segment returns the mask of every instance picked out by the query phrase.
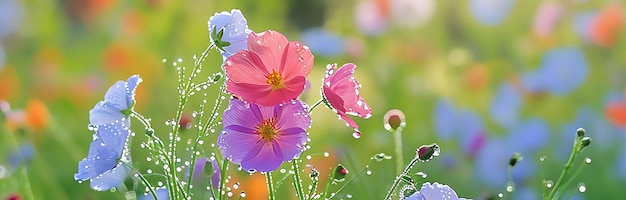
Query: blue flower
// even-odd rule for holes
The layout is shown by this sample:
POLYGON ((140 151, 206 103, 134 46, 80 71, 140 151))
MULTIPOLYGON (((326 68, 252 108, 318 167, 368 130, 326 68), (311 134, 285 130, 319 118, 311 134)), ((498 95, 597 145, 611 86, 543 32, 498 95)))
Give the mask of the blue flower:
POLYGON ((470 12, 475 19, 480 23, 487 26, 495 26, 501 23, 505 19, 512 9, 515 2, 514 0, 472 0, 469 2, 470 12))
POLYGON ((121 184, 127 176, 129 172, 129 168, 120 161, 130 162, 129 152, 125 150, 130 132, 130 118, 128 117, 134 105, 134 96, 137 85, 142 81, 139 75, 133 75, 125 82, 119 81, 112 86, 107 92, 103 101, 99 102, 90 112, 90 130, 93 131, 93 137, 87 157, 79 162, 78 167, 78 173, 74 175, 75 180, 81 181, 92 180, 90 185, 94 190, 103 191, 115 187, 121 184))
POLYGON ((515 88, 511 85, 507 83, 500 85, 493 98, 490 108, 490 113, 494 121, 495 121, 502 126, 508 128, 512 127, 516 123, 518 119, 519 109, 522 103, 521 95, 515 91, 515 88))
POLYGON ((523 122, 522 122, 510 131, 510 135, 508 141, 511 146, 514 150, 522 153, 526 155, 532 154, 536 152, 547 145, 549 141, 550 137, 550 130, 548 124, 543 120, 539 118, 532 118, 523 122))
POLYGON ((309 47, 311 51, 317 55, 328 57, 338 56, 345 53, 344 43, 343 39, 339 36, 322 28, 312 28, 304 31, 301 38, 302 43, 309 47))
POLYGON ((463 198, 459 198, 454 190, 450 187, 448 185, 440 184, 436 182, 432 184, 428 182, 422 184, 422 186, 420 190, 414 193, 410 196, 403 200, 429 200, 433 199, 442 200, 452 200, 465 199, 463 198))
MULTIPOLYGON (((169 194, 167 188, 162 188, 155 190, 155 192, 156 195, 158 200, 168 200, 169 198, 169 194)), ((140 200, 154 200, 154 197, 149 193, 142 195, 137 198, 140 200)))
POLYGON ((546 90, 558 96, 561 96, 569 93, 580 86, 586 79, 587 75, 587 63, 584 54, 579 48, 569 47, 565 47, 561 48, 556 48, 547 52, 542 62, 540 72, 543 76, 546 85, 546 90))
POLYGON ((23 164, 27 162, 34 156, 35 152, 35 150, 32 144, 33 143, 27 143, 22 145, 17 149, 8 155, 8 163, 13 169, 17 169, 19 167, 23 164))
POLYGON ((248 36, 252 31, 248 27, 247 22, 240 10, 234 9, 229 13, 224 11, 220 13, 217 13, 208 20, 208 30, 209 30, 212 43, 218 47, 222 51, 222 55, 226 58, 238 52, 238 51, 247 49, 247 40, 248 36))
POLYGON ((435 106, 433 120, 434 118, 435 131, 441 139, 445 140, 449 140, 453 138, 458 130, 458 126, 455 125, 459 122, 457 111, 453 104, 451 102, 444 100, 439 100, 435 106))

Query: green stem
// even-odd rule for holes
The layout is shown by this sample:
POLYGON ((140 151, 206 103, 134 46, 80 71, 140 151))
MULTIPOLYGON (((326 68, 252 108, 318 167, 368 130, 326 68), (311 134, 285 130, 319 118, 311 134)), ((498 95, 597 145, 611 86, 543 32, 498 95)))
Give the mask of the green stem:
POLYGON ((222 166, 220 173, 220 185, 218 189, 219 197, 220 200, 224 199, 225 191, 224 189, 225 187, 226 174, 227 168, 229 163, 227 159, 224 158, 222 166))
POLYGON ((557 181, 552 189, 549 194, 547 199, 550 200, 554 199, 556 194, 557 189, 558 190, 561 183, 565 177, 565 176, 567 173, 567 172, 572 165, 572 163, 574 159, 578 153, 577 149, 580 142, 579 141, 581 140, 576 139, 575 142, 574 146, 569 158, 562 171, 557 181))
POLYGON ((292 163, 295 174, 294 175, 294 186, 297 192, 298 198, 300 200, 304 200, 304 193, 302 187, 302 181, 300 176, 300 172, 298 163, 299 159, 298 160, 297 158, 292 160, 292 163))
POLYGON ((319 105, 323 102, 324 102, 324 98, 323 98, 319 100, 314 104, 310 107, 308 112, 310 113, 319 105))
POLYGON ((563 188, 567 188, 576 177, 581 173, 583 168, 584 168, 586 164, 584 160, 581 164, 581 166, 576 169, 576 170, 568 180, 563 184, 563 188))
POLYGON ((400 175, 396 177, 391 187, 386 195, 383 200, 387 200, 390 199, 394 191, 400 182, 401 181, 401 177, 408 175, 409 172, 418 161, 419 159, 419 157, 417 156, 412 160, 410 162, 405 168, 400 175))
POLYGON ((312 186, 307 196, 308 196, 308 200, 313 200, 313 197, 317 188, 318 179, 316 176, 312 181, 312 186))
POLYGON ((136 169, 130 164, 125 162, 122 162, 122 164, 123 164, 131 169, 142 182, 149 190, 150 193, 153 197, 156 200, 157 198, 156 194, 153 188, 148 180, 136 169))
POLYGON ((269 199, 271 200, 275 200, 275 197, 273 185, 271 172, 268 172, 265 174, 266 178, 267 186, 269 194, 269 199))
POLYGON ((396 162, 396 174, 400 173, 402 169, 402 166, 404 166, 403 160, 402 143, 402 136, 401 138, 402 127, 398 127, 393 133, 395 146, 396 162))
POLYGON ((333 174, 332 168, 331 171, 329 173, 329 178, 326 184, 324 192, 324 198, 325 200, 328 199, 328 193, 330 186, 333 182, 334 181, 332 177, 333 177, 332 172, 333 174))

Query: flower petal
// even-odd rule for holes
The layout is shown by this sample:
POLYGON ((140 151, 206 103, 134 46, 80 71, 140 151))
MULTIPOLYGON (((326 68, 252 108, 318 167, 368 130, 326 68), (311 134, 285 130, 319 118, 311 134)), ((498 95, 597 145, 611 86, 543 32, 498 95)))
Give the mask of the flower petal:
POLYGON ((257 53, 263 62, 265 68, 268 72, 275 71, 279 72, 284 48, 286 48, 289 42, 285 36, 278 32, 272 30, 268 30, 258 34, 252 32, 248 37, 248 49, 249 51, 257 53))
POLYGON ((278 129, 282 130, 286 130, 290 128, 299 128, 305 130, 310 126, 311 122, 310 116, 308 113, 308 106, 304 103, 298 100, 293 100, 283 104, 282 109, 280 113, 276 112, 277 118, 276 125, 278 129))
POLYGON ((252 149, 256 145, 261 142, 259 135, 241 132, 234 130, 229 129, 229 127, 225 127, 222 131, 217 140, 218 146, 221 152, 223 157, 229 160, 234 163, 241 164, 242 160, 252 149))
POLYGON ((276 170, 283 162, 282 158, 280 151, 276 151, 274 144, 270 143, 263 142, 259 142, 250 147, 253 147, 244 157, 241 162, 241 166, 244 170, 251 171, 267 172, 276 170))
POLYGON ((314 61, 314 57, 308 47, 297 41, 289 42, 282 55, 282 59, 279 71, 280 71, 285 79, 289 79, 290 77, 301 76, 305 77, 309 75, 312 69, 314 61))
POLYGON ((123 183, 126 178, 128 175, 130 169, 128 169, 126 165, 120 164, 114 168, 113 169, 95 177, 95 178, 91 179, 91 181, 90 185, 92 189, 99 191, 105 191, 118 186, 123 183))
POLYGON ((307 139, 307 134, 305 129, 296 128, 292 128, 286 130, 280 134, 275 137, 274 143, 275 149, 280 151, 282 161, 285 161, 293 159, 298 156, 303 152, 307 139))

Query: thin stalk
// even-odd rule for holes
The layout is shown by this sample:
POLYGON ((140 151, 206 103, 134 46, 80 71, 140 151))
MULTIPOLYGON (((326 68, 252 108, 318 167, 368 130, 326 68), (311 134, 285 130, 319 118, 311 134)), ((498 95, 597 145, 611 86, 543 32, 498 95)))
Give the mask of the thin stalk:
MULTIPOLYGON (((179 96, 179 102, 175 117, 173 122, 171 131, 172 137, 170 143, 170 162, 168 185, 171 187, 170 194, 174 196, 174 199, 177 199, 180 194, 186 199, 187 194, 186 193, 179 184, 173 182, 177 182, 176 177, 176 169, 175 165, 176 161, 176 147, 177 145, 176 138, 178 138, 178 123, 182 117, 182 113, 189 96, 188 93, 190 90, 192 81, 196 74, 201 68, 201 61, 203 61, 213 47, 215 46, 211 45, 202 53, 201 57, 194 62, 194 67, 184 87, 183 91, 179 96), (178 189, 182 190, 180 192, 176 191, 178 189)), ((185 76, 183 72, 181 76, 185 76)))
POLYGON ((550 192, 547 199, 551 200, 552 199, 555 197, 556 192, 559 188, 560 185, 568 171, 571 166, 574 159, 578 153, 578 151, 577 151, 579 143, 580 143, 578 139, 575 142, 574 146, 569 158, 562 171, 558 179, 553 188, 550 192))
POLYGON ((130 168, 135 173, 135 177, 136 175, 148 189, 150 193, 153 197, 155 199, 157 199, 156 193, 155 192, 149 181, 135 168, 130 164, 125 162, 122 162, 122 164, 123 164, 130 168))
POLYGON ((396 162, 396 174, 400 173, 402 169, 402 166, 404 166, 403 160, 402 143, 402 136, 401 138, 402 127, 398 127, 393 133, 395 146, 396 162))
POLYGON ((384 200, 386 200, 390 199, 394 191, 400 182, 401 181, 401 177, 407 175, 416 163, 418 162, 419 158, 417 155, 413 160, 410 161, 410 162, 405 168, 400 175, 397 176, 394 181, 390 189, 384 198, 384 200))
POLYGON ((309 200, 312 200, 314 195, 317 188, 318 179, 317 177, 312 180, 312 186, 308 194, 308 196, 307 194, 309 200))
POLYGON ((304 193, 302 187, 302 181, 300 176, 300 172, 298 164, 299 158, 298 160, 297 158, 292 160, 292 163, 295 174, 294 175, 294 186, 297 192, 298 198, 300 200, 304 200, 304 193))
POLYGON ((583 168, 584 168, 586 164, 584 160, 581 164, 581 166, 577 168, 575 172, 570 177, 563 185, 563 188, 567 188, 569 184, 571 184, 572 181, 581 173, 583 168))
POLYGON ((265 174, 266 178, 267 186, 269 195, 269 199, 271 200, 275 200, 275 197, 273 185, 271 172, 268 172, 265 174))
POLYGON ((323 102, 324 102, 324 98, 323 98, 319 100, 314 104, 310 107, 308 112, 310 113, 319 105, 323 102))
POLYGON ((224 199, 225 192, 224 191, 226 177, 226 173, 228 165, 228 160, 224 158, 220 175, 220 184, 218 189, 219 195, 218 195, 220 200, 224 199))

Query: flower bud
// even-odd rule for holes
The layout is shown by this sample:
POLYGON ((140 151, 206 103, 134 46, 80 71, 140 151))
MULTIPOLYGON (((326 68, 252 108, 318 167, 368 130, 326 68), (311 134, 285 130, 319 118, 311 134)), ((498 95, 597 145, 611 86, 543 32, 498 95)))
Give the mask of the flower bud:
POLYGON ((430 145, 426 145, 420 146, 417 150, 417 155, 420 161, 427 161, 435 157, 439 156, 440 152, 440 149, 438 145, 434 143, 430 145))
POLYGON ((578 151, 581 151, 591 143, 591 138, 589 137, 583 137, 581 140, 580 150, 578 151))
POLYGON ((345 180, 345 177, 349 172, 343 165, 339 164, 336 168, 333 175, 333 180, 337 182, 341 182, 345 180))
POLYGON ((405 120, 405 116, 403 112, 397 109, 394 109, 387 111, 384 116, 384 128, 388 131, 394 131, 399 129, 400 128, 404 128, 406 124, 405 120))
POLYGON ((509 163, 509 167, 513 167, 518 163, 523 160, 523 158, 520 153, 517 153, 517 152, 510 158, 509 163))
POLYGON ((578 128, 577 131, 577 137, 584 137, 585 135, 585 129, 581 128, 578 128))

